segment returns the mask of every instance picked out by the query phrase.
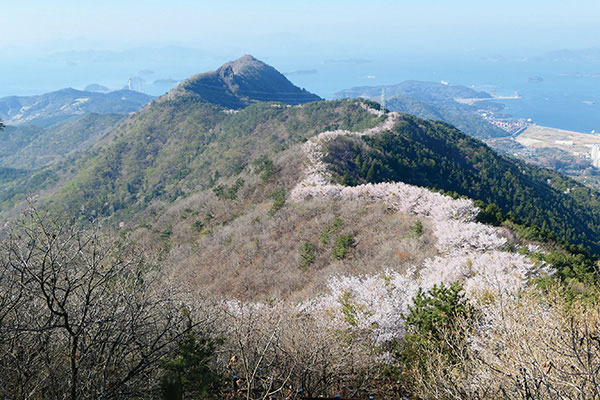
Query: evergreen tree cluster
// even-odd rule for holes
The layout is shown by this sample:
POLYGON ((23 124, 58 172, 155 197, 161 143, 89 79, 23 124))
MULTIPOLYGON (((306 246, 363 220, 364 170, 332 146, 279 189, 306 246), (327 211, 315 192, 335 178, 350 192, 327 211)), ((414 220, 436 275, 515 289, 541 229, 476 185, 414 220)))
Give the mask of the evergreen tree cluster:
POLYGON ((340 183, 352 186, 360 184, 398 181, 428 188, 456 196, 464 196, 479 201, 486 222, 498 225, 506 219, 520 225, 533 226, 550 238, 565 243, 571 243, 594 254, 600 254, 600 205, 597 194, 592 190, 555 172, 497 154, 484 143, 465 134, 448 124, 437 121, 427 121, 406 115, 394 129, 381 135, 357 138, 339 137, 329 142, 326 160, 340 183))

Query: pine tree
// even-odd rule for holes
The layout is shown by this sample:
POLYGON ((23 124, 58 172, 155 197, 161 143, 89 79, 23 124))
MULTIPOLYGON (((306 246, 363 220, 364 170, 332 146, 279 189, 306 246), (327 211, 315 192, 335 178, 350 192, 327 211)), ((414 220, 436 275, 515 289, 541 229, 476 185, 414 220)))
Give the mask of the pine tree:
POLYGON ((165 371, 161 381, 162 399, 167 400, 181 400, 185 398, 195 399, 200 398, 204 399, 217 398, 220 381, 220 377, 213 369, 210 364, 215 350, 215 342, 191 331, 181 341, 177 352, 172 358, 164 362, 162 367, 165 371))

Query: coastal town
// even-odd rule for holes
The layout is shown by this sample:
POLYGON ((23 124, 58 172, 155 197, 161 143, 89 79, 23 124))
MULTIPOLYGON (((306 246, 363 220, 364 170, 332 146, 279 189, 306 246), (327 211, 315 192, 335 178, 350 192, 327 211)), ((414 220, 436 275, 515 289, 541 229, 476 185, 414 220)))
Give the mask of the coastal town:
POLYGON ((496 117, 492 111, 480 109, 478 112, 482 118, 486 120, 489 123, 503 130, 509 132, 513 136, 517 136, 528 128, 532 123, 532 119, 522 119, 500 118, 496 117))

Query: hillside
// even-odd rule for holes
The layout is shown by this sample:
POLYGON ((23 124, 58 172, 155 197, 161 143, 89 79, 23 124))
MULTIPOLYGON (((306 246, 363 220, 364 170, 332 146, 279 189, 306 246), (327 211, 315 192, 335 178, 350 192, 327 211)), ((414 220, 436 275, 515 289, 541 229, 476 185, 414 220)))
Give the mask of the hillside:
POLYGON ((362 109, 359 101, 318 102, 292 107, 271 103, 258 103, 236 113, 230 113, 195 96, 181 96, 173 99, 153 103, 114 133, 115 139, 107 145, 76 162, 77 170, 72 179, 52 201, 75 210, 83 206, 89 209, 103 209, 108 214, 119 211, 130 215, 135 210, 144 209, 155 199, 170 201, 210 187, 220 178, 237 174, 259 157, 283 150, 329 127, 342 127, 356 129, 376 123, 378 119, 362 109))
MULTIPOLYGON (((15 181, 8 181, 1 197, 3 210, 7 212, 24 197, 41 187, 40 198, 61 212, 74 212, 82 209, 99 213, 117 222, 145 220, 152 221, 162 215, 154 207, 169 207, 188 197, 213 193, 226 200, 235 200, 240 192, 249 191, 241 177, 258 168, 254 163, 266 156, 264 168, 273 173, 273 157, 288 157, 289 165, 299 165, 297 146, 324 131, 341 129, 351 131, 364 130, 382 122, 386 117, 370 110, 374 103, 356 100, 321 101, 296 106, 259 102, 235 111, 224 109, 223 105, 207 102, 205 93, 192 91, 193 83, 230 69, 241 83, 242 78, 255 85, 275 75, 271 88, 281 83, 276 71, 247 55, 222 67, 217 71, 192 78, 170 93, 156 100, 113 129, 96 130, 107 138, 86 153, 53 167, 38 171, 32 176, 15 173, 15 181)), ((497 206, 515 222, 531 225, 551 234, 554 239, 580 245, 597 254, 600 235, 599 204, 594 192, 561 175, 498 155, 481 142, 469 137, 447 124, 405 116, 378 135, 359 139, 351 136, 339 138, 328 145, 325 157, 338 182, 351 185, 382 182, 401 182, 454 193, 497 206)), ((251 201, 266 201, 279 190, 289 192, 300 177, 298 172, 290 171, 279 186, 255 194, 251 201)), ((466 88, 441 87, 428 96, 438 98, 457 95, 474 95, 466 88)), ((100 125, 89 116, 91 125, 83 130, 90 132, 100 125)), ((243 203, 235 214, 244 214, 249 204, 243 203)), ((233 95, 228 86, 219 92, 233 95)), ((412 82, 403 88, 416 88, 412 82)))
MULTIPOLYGON (((440 83, 415 81, 406 81, 396 85, 356 87, 338 92, 333 96, 339 98, 348 97, 352 98, 359 97, 380 101, 382 89, 385 89, 386 99, 386 108, 392 111, 411 114, 421 118, 445 121, 455 126, 462 131, 480 139, 485 139, 505 137, 508 133, 490 124, 477 113, 478 107, 482 107, 481 102, 477 107, 456 102, 454 98, 492 98, 488 93, 478 91, 462 86, 444 85, 440 83)), ((491 107, 502 107, 502 105, 493 103, 491 107)))
POLYGON ((152 99, 152 97, 142 93, 126 90, 122 90, 105 93, 79 90, 68 88, 45 94, 34 96, 13 96, 0 98, 0 118, 8 125, 20 125, 27 124, 34 125, 44 128, 71 119, 75 119, 89 113, 108 114, 112 113, 123 114, 128 114, 137 110, 152 99))
MULTIPOLYGON (((167 266, 170 278, 184 287, 201 288, 214 295, 226 295, 248 300, 272 298, 307 299, 326 291, 329 281, 342 271, 354 275, 379 273, 385 269, 404 275, 429 260, 431 272, 455 258, 460 248, 475 262, 490 257, 500 260, 508 259, 527 270, 535 268, 518 255, 500 253, 509 243, 502 230, 475 223, 473 219, 478 212, 470 200, 457 200, 405 184, 390 187, 373 185, 371 192, 361 189, 347 196, 334 194, 336 189, 320 189, 320 183, 306 183, 307 167, 319 162, 306 157, 304 148, 322 137, 359 137, 366 132, 374 137, 384 135, 402 121, 397 114, 386 116, 371 108, 374 104, 359 100, 318 102, 292 107, 269 103, 256 104, 232 114, 192 96, 155 102, 121 128, 114 141, 96 154, 74 165, 78 170, 70 182, 49 198, 55 208, 71 213, 83 209, 94 214, 98 211, 127 238, 158 250, 167 266), (298 188, 304 186, 318 191, 304 196, 298 188)), ((502 274, 521 274, 522 270, 513 270, 500 264, 502 274)))
MULTIPOLYGON (((88 115, 79 121, 71 121, 42 130, 32 125, 10 127, 4 132, 5 148, 2 159, 10 167, 33 168, 46 167, 31 173, 13 173, 0 192, 1 209, 10 215, 12 207, 29 195, 39 194, 53 203, 57 197, 63 209, 77 210, 83 205, 93 209, 101 209, 105 203, 110 205, 108 213, 124 209, 131 214, 130 205, 143 210, 151 200, 157 197, 173 199, 195 188, 197 184, 210 185, 220 176, 231 174, 257 155, 253 154, 254 148, 264 151, 272 151, 299 140, 314 132, 332 126, 359 127, 373 116, 365 112, 356 112, 359 103, 337 103, 308 105, 289 109, 280 104, 269 104, 244 97, 238 100, 256 104, 247 111, 243 110, 239 114, 223 109, 220 105, 207 102, 204 93, 198 93, 185 86, 201 80, 210 73, 189 80, 183 85, 144 108, 117 127, 119 117, 104 115, 88 115), (101 144, 91 148, 101 137, 105 138, 101 144), (255 129, 260 136, 247 137, 255 129), (65 161, 53 166, 49 164, 60 160, 65 161), (93 204, 87 204, 87 198, 94 199, 93 204), (78 156, 75 152, 91 150, 78 156)), ((231 87, 238 97, 238 87, 269 89, 273 99, 290 90, 302 94, 302 102, 319 98, 296 88, 272 67, 246 56, 219 69, 233 71, 235 78, 231 87)), ((68 90, 61 92, 78 95, 82 92, 68 90)), ((298 98, 283 97, 295 103, 298 98)), ((233 93, 223 87, 222 93, 233 93)))
MULTIPOLYGON (((257 103, 234 114, 191 95, 153 103, 114 131, 112 141, 68 166, 69 175, 57 170, 36 177, 42 187, 58 187, 42 194, 40 200, 61 213, 98 213, 130 239, 161 252, 173 279, 185 286, 248 299, 276 297, 307 298, 324 291, 330 278, 343 270, 352 274, 376 274, 384 268, 401 272, 442 256, 431 268, 464 259, 518 257, 510 262, 526 263, 516 255, 497 253, 523 243, 513 231, 515 222, 542 228, 546 238, 581 244, 596 253, 598 203, 592 191, 548 170, 531 167, 498 155, 482 143, 445 124, 397 114, 382 115, 363 100, 317 102, 295 107, 271 103, 257 103), (456 200, 428 191, 422 187, 453 192, 498 205, 513 223, 504 228, 491 228, 473 221, 479 211, 470 200, 456 200), (323 137, 322 159, 306 159, 303 149, 323 137), (312 178, 305 166, 321 164, 327 167, 312 178), (570 194, 561 193, 570 186, 570 194), (562 212, 569 220, 559 218, 562 212)), ((531 238, 542 241, 540 234, 531 238)), ((18 187, 32 187, 21 182, 18 187)))
MULTIPOLYGON (((273 163, 275 158, 286 158, 289 165, 301 165, 298 146, 322 132, 336 130, 359 131, 392 120, 371 109, 375 103, 359 100, 320 101, 294 106, 260 101, 235 111, 207 101, 205 93, 192 90, 194 84, 209 76, 215 77, 225 70, 232 70, 236 81, 254 85, 270 80, 270 88, 282 83, 277 71, 248 56, 219 68, 217 72, 202 74, 190 79, 172 92, 156 100, 114 128, 93 130, 103 125, 93 117, 82 120, 82 131, 104 135, 104 141, 80 156, 30 174, 14 173, 15 180, 8 180, 0 198, 3 210, 7 212, 26 196, 39 191, 40 200, 58 211, 72 213, 82 209, 95 212, 136 229, 135 221, 145 220, 152 225, 168 209, 175 207, 187 198, 211 193, 226 202, 243 197, 240 193, 254 193, 246 200, 224 213, 220 223, 245 213, 259 202, 270 202, 269 196, 278 196, 281 202, 300 178, 299 171, 280 168, 290 172, 279 177, 282 183, 253 192, 247 186, 253 171, 260 170, 270 176, 276 169, 273 163)), ((448 124, 429 121, 405 115, 377 135, 361 137, 343 136, 328 144, 324 160, 328 162, 337 182, 349 185, 384 182, 400 182, 453 193, 499 207, 500 211, 514 222, 535 226, 556 240, 581 245, 598 255, 600 235, 599 204, 594 192, 561 175, 498 155, 481 142, 467 136, 448 124)), ((473 94, 468 88, 437 87, 430 98, 473 94)), ((234 95, 229 86, 219 90, 225 96, 234 95)), ((411 82, 403 91, 419 86, 411 82)))
POLYGON ((464 134, 450 125, 440 122, 423 120, 410 116, 404 116, 394 129, 381 135, 359 139, 343 137, 329 143, 326 157, 337 180, 350 185, 380 182, 402 182, 457 194, 498 206, 504 214, 510 214, 517 221, 533 225, 552 232, 564 241, 582 245, 596 254, 600 253, 600 203, 596 192, 572 180, 552 171, 499 155, 483 143, 464 134))
POLYGON ((44 129, 33 125, 7 126, 5 130, 0 133, 0 166, 27 169, 36 169, 65 159, 73 155, 77 152, 85 151, 94 145, 101 137, 104 132, 112 128, 126 117, 116 114, 95 114, 91 113, 77 119, 64 122, 44 129))
POLYGON ((208 102, 232 109, 239 109, 256 102, 273 101, 294 105, 321 100, 319 96, 313 94, 292 84, 285 76, 272 67, 256 59, 250 55, 246 55, 232 62, 226 63, 215 71, 200 74, 190 78, 179 85, 174 91, 178 93, 193 93, 208 102))

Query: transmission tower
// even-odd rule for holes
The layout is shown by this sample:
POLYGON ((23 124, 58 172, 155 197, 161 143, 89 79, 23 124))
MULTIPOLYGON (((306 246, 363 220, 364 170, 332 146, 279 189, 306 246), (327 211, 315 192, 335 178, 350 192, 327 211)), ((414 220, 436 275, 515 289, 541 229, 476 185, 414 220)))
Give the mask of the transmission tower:
POLYGON ((382 88, 381 99, 381 110, 384 114, 386 112, 385 103, 385 88, 382 88))

